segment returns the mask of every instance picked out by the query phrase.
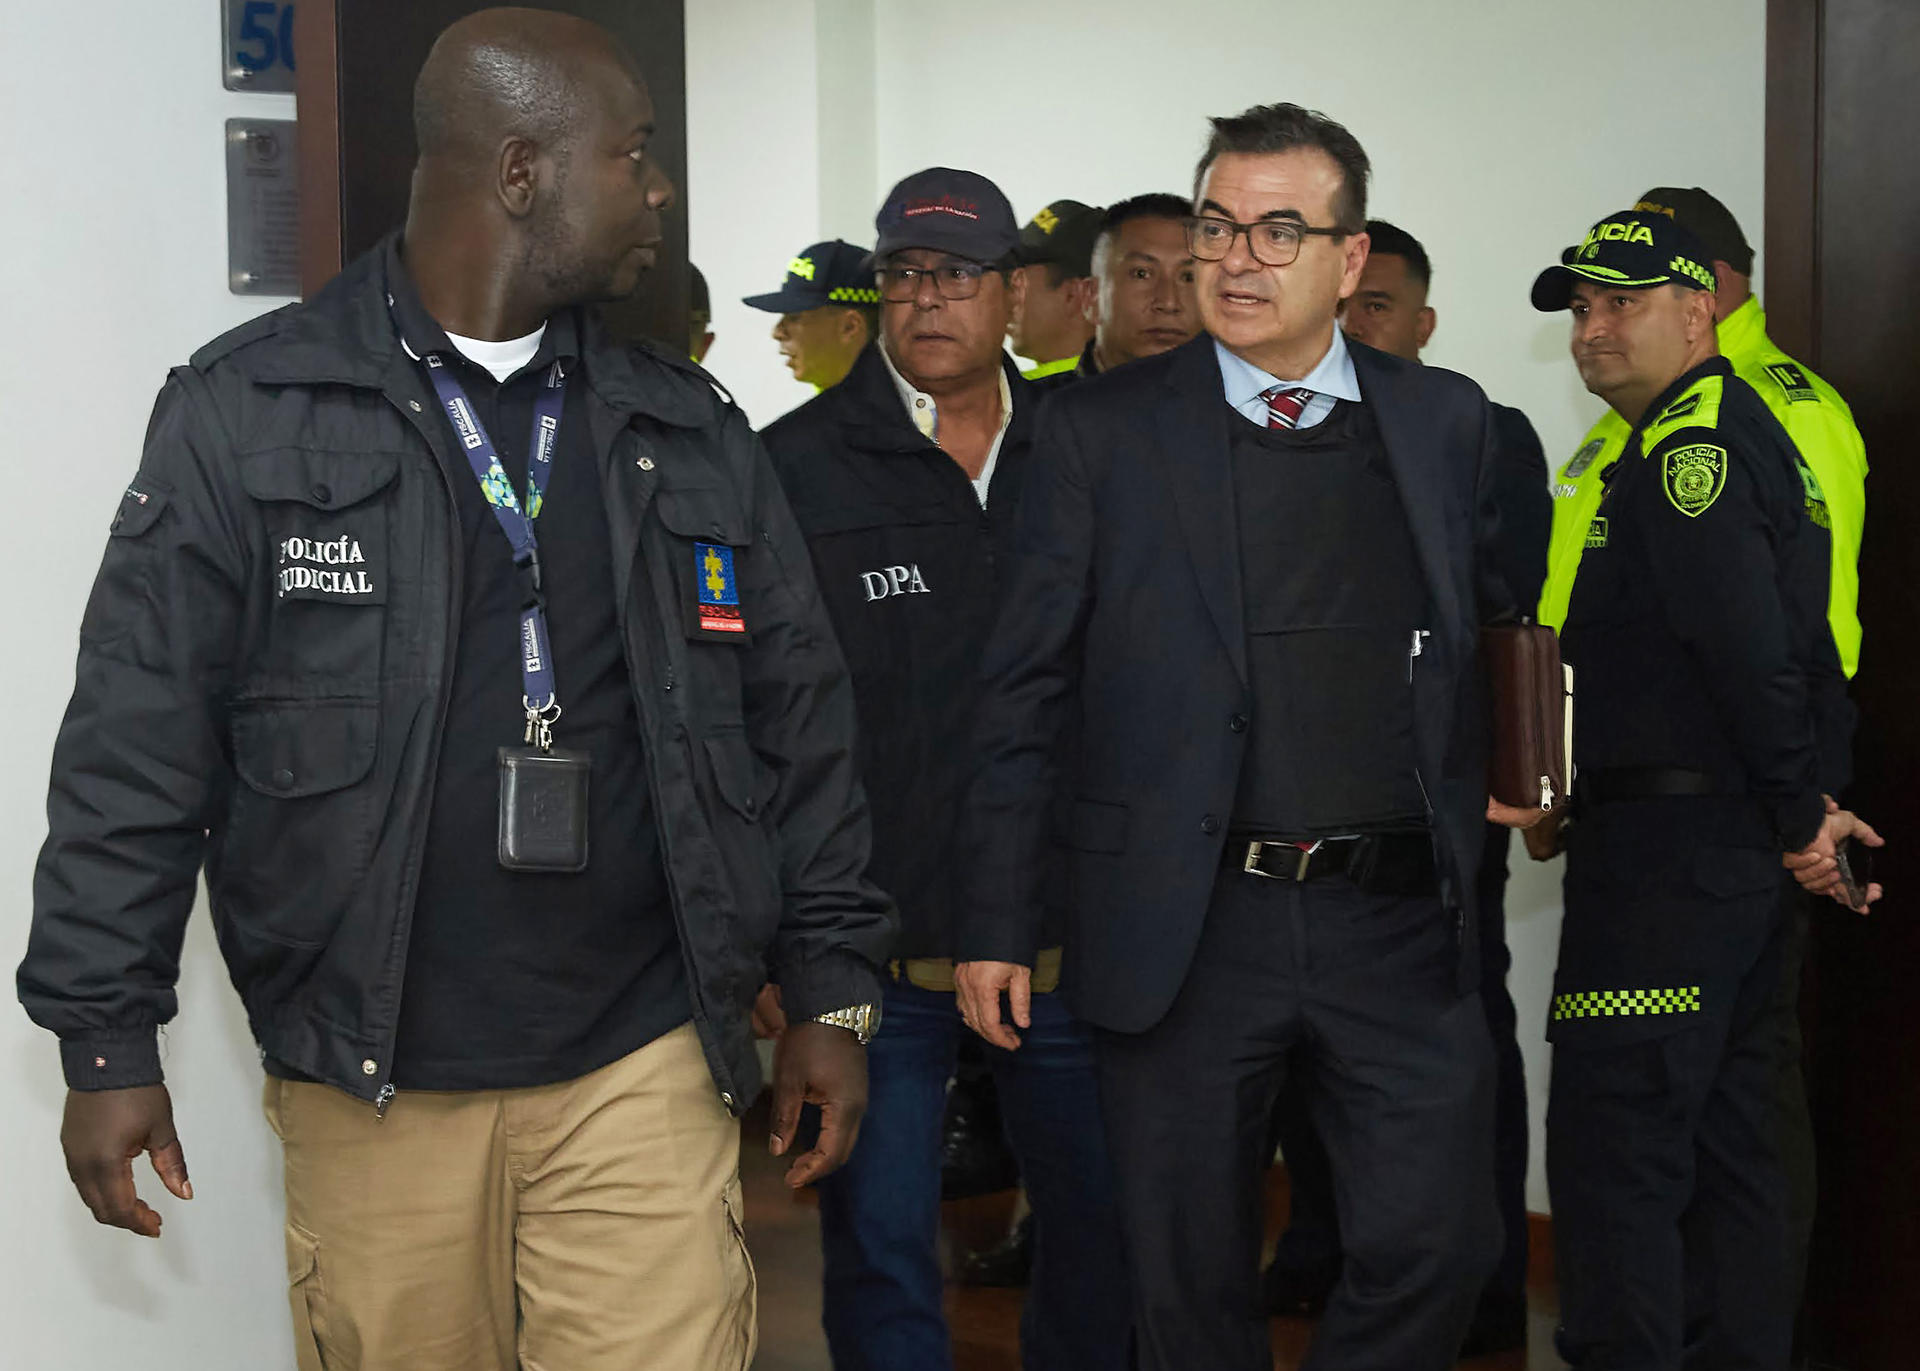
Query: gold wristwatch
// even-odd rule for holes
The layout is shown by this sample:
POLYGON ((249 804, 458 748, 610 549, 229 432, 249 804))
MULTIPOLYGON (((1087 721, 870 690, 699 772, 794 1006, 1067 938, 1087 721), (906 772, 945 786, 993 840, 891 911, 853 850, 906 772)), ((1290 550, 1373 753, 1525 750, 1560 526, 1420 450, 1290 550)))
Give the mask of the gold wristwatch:
POLYGON ((879 1029, 881 1018, 880 1005, 870 1003, 833 1010, 814 1017, 814 1022, 840 1027, 852 1031, 863 1047, 869 1044, 879 1029))

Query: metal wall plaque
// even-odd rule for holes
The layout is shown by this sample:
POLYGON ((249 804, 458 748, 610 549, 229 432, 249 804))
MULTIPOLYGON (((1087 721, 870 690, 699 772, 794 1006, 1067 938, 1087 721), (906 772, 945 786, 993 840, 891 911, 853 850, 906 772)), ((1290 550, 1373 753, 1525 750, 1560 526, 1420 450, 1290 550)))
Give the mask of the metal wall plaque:
POLYGON ((298 206, 295 148, 296 124, 293 120, 231 119, 225 121, 230 290, 235 294, 299 295, 298 206))
POLYGON ((222 0, 223 63, 223 84, 227 90, 290 93, 296 89, 293 40, 294 6, 291 0, 222 0))

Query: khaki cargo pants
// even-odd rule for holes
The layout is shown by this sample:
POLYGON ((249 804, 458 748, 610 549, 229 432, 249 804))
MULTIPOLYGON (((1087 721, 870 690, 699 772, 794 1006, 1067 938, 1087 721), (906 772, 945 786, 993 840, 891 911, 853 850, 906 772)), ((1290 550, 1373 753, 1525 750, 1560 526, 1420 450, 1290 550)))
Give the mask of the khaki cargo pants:
POLYGON ((380 1121, 372 1106, 327 1086, 267 1079, 266 1116, 284 1145, 290 1294, 298 1371, 745 1371, 756 1345, 755 1282, 742 1230, 738 1124, 721 1105, 690 1024, 585 1077, 551 1086, 492 1092, 402 1092, 380 1121))

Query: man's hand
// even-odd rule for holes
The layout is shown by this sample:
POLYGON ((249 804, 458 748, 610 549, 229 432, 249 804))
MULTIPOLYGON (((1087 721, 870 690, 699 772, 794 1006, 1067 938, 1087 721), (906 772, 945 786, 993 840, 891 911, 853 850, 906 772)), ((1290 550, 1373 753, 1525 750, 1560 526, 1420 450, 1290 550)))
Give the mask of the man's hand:
POLYGON ((866 1054, 853 1030, 809 1021, 790 1024, 778 1040, 775 1062, 770 1150, 775 1157, 785 1155, 793 1143, 803 1103, 820 1107, 821 1129, 813 1149, 794 1158, 786 1172, 786 1183, 795 1190, 825 1176, 845 1163, 855 1144, 868 1096, 866 1054))
POLYGON ((761 989, 752 1006, 751 1013, 751 1025, 755 1037, 761 1039, 778 1039, 787 1028, 780 989, 777 985, 769 983, 761 989))
POLYGON ((1810 893, 1827 895, 1844 906, 1864 914, 1883 893, 1880 883, 1870 883, 1863 893, 1863 904, 1852 905, 1839 873, 1836 854, 1840 845, 1851 837, 1870 847, 1884 846, 1884 839, 1870 826, 1851 812, 1841 809, 1829 797, 1828 810, 1820 832, 1805 848, 1783 855, 1783 865, 1792 872, 1797 882, 1810 893))
POLYGON ((152 1166, 167 1189, 182 1201, 192 1199, 192 1189, 173 1121, 170 1096, 164 1084, 93 1092, 68 1091, 60 1136, 69 1174, 80 1196, 99 1223, 124 1228, 141 1236, 160 1237, 162 1217, 136 1195, 132 1160, 143 1152, 150 1154, 152 1166))
POLYGON ((1521 808, 1507 805, 1489 796, 1485 817, 1490 822, 1514 829, 1530 829, 1544 817, 1548 811, 1539 807, 1521 808))
POLYGON ((1021 1039, 1000 1016, 1000 995, 1007 992, 1012 1022, 1022 1028, 1031 1027, 1031 968, 1020 964, 996 961, 960 962, 954 970, 958 1005, 965 1022, 989 1044, 1011 1051, 1020 1047, 1021 1039))

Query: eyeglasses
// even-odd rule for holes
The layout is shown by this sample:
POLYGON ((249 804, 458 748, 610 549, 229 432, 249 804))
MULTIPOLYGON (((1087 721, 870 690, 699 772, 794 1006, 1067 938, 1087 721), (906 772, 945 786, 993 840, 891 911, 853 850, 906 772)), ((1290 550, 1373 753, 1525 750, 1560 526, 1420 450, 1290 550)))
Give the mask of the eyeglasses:
POLYGON ((877 274, 882 300, 892 303, 911 303, 919 297, 922 281, 931 280, 941 298, 952 302, 968 299, 978 295, 983 277, 994 268, 979 263, 955 260, 932 267, 923 267, 889 263, 880 268, 877 274))
POLYGON ((1249 250, 1256 261, 1268 266, 1283 267, 1296 261, 1304 236, 1321 236, 1336 238, 1351 236, 1351 231, 1341 227, 1311 227, 1291 220, 1275 219, 1246 224, 1215 216, 1193 216, 1186 221, 1186 234, 1189 250, 1197 260, 1220 261, 1228 255, 1236 238, 1243 233, 1247 236, 1249 250))

